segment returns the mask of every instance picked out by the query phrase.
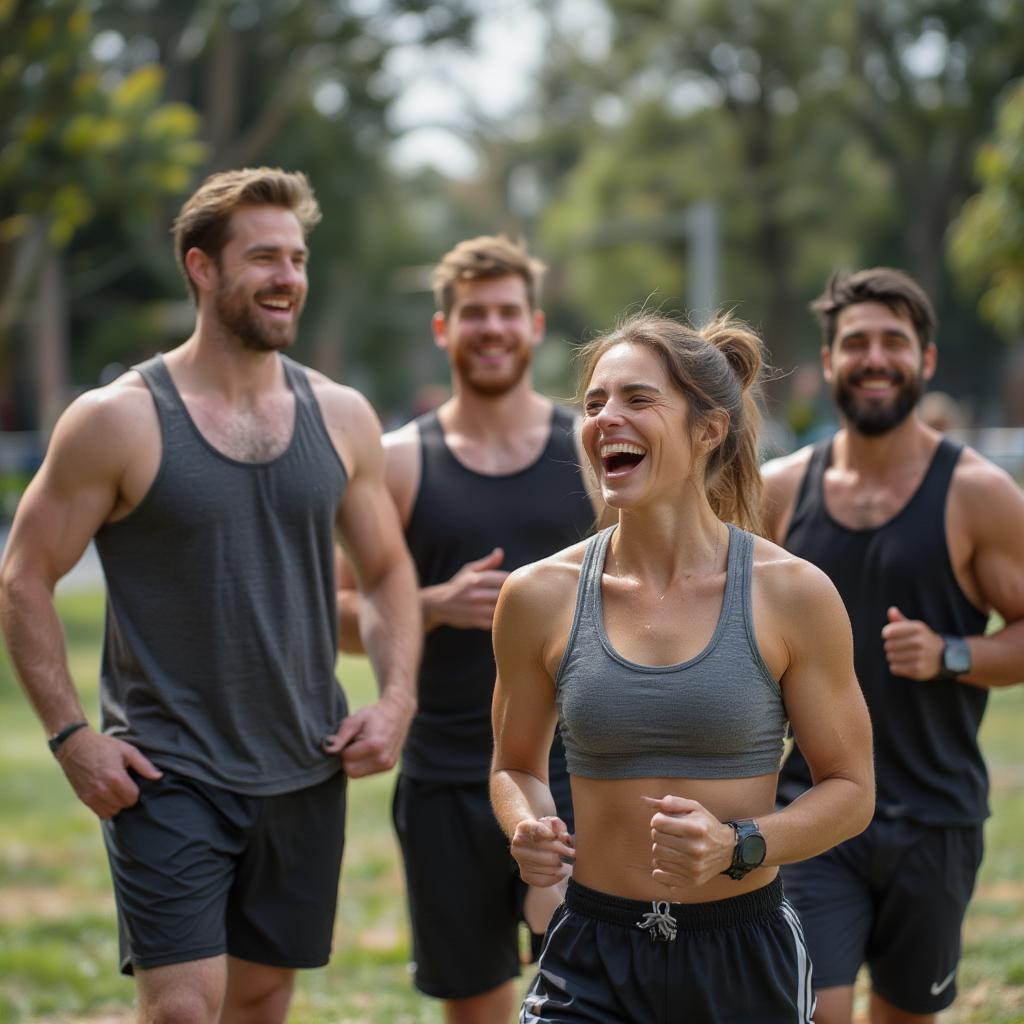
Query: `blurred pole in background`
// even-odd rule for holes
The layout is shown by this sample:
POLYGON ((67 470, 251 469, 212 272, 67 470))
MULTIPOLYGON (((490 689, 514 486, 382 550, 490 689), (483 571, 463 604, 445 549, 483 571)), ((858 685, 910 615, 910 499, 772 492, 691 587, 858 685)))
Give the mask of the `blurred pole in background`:
POLYGON ((28 314, 30 348, 36 387, 37 422, 40 430, 48 434, 69 401, 68 330, 67 295, 60 252, 51 250, 46 253, 37 284, 37 292, 28 314))
POLYGON ((701 201, 691 205, 687 210, 685 219, 688 243, 688 305, 690 317, 695 324, 705 323, 718 310, 719 294, 719 219, 717 203, 710 201, 701 201))

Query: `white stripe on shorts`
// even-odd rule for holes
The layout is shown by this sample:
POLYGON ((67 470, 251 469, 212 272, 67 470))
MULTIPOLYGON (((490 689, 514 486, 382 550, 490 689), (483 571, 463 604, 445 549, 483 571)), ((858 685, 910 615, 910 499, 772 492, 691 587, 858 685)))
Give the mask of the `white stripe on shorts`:
POLYGON ((816 1001, 813 990, 812 968, 803 933, 802 924, 795 910, 787 900, 783 899, 780 908, 792 932, 797 959, 798 980, 797 1003, 800 1024, 812 1024, 816 1001))

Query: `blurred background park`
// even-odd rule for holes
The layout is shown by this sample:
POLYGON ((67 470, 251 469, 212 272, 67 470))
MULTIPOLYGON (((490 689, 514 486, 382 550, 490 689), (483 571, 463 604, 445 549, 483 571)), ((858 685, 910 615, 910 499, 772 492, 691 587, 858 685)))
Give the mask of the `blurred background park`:
MULTIPOLYGON (((186 0, 0 0, 0 532, 44 450, 50 428, 71 397, 188 336, 194 315, 171 254, 169 224, 181 201, 207 172, 267 163, 308 173, 325 216, 311 237, 310 292, 296 357, 365 392, 389 426, 443 397, 447 370, 429 335, 431 264, 462 237, 501 230, 523 237, 550 266, 544 297, 550 332, 535 366, 541 389, 565 397, 573 390, 571 347, 643 302, 699 317, 728 306, 762 332, 779 373, 769 392, 772 447, 783 451, 827 431, 831 415, 817 367, 819 338, 807 306, 832 270, 887 263, 909 270, 934 298, 939 318, 939 370, 932 387, 950 396, 945 423, 1022 478, 1024 466, 1024 0, 186 0)), ((66 791, 4 660, 0 661, 0 1021, 124 1013, 131 986, 115 977, 109 888, 93 822, 66 791)), ((343 892, 337 973, 306 982, 295 1019, 388 1022, 440 1019, 408 993, 400 884, 386 820, 387 779, 359 790, 343 892)), ((1024 1021, 1024 766, 1019 749, 1024 699, 997 693, 985 733, 998 803, 981 890, 970 924, 964 998, 949 1021, 1024 1021)), ((77 678, 92 701, 101 600, 88 576, 62 602, 77 678)), ((358 665, 344 670, 367 700, 371 686, 358 665)))
POLYGON ((782 375, 770 391, 780 446, 797 444, 818 429, 829 404, 818 388, 816 327, 805 307, 832 270, 881 263, 907 268, 934 298, 939 316, 940 367, 933 387, 956 398, 961 428, 1024 426, 1024 84, 1024 1, 1004 0, 443 0, 0 0, 0 409, 7 491, 16 481, 70 396, 187 337, 193 312, 172 258, 168 227, 182 200, 208 171, 267 163, 308 172, 325 214, 312 237, 311 292, 298 344, 298 357, 366 392, 388 425, 435 398, 447 375, 428 333, 430 263, 463 236, 500 230, 523 236, 551 267, 545 294, 551 340, 539 355, 539 383, 559 395, 571 392, 570 346, 643 301, 703 317, 714 306, 730 307, 760 330, 782 375))

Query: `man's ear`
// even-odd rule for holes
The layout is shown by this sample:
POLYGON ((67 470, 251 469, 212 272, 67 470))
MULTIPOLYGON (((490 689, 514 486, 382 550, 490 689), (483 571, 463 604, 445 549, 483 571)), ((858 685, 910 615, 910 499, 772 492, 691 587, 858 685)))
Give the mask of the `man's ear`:
POLYGON ((533 311, 532 318, 532 338, 534 345, 540 344, 544 337, 546 326, 546 317, 542 310, 538 309, 533 311))
POLYGON ((824 380, 830 384, 832 377, 831 354, 831 348, 828 346, 823 346, 821 350, 821 363, 824 380))
POLYGON ((933 342, 929 342, 925 347, 922 353, 922 378, 926 381, 930 381, 936 372, 937 366, 937 347, 933 342))
POLYGON ((434 313, 431 324, 435 345, 442 350, 447 350, 448 346, 448 341, 446 332, 447 322, 445 315, 439 311, 434 313))
POLYGON ((200 292, 213 290, 216 283, 217 269, 216 262, 203 250, 197 247, 192 247, 185 254, 184 261, 185 269, 196 288, 200 292))

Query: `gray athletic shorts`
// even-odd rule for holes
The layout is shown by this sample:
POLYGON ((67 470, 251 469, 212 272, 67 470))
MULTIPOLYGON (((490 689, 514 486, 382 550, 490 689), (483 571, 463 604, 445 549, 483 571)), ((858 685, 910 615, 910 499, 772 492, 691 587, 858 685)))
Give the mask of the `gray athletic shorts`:
POLYGON ((926 1015, 936 1013, 952 1004, 956 995, 956 973, 961 951, 961 928, 983 853, 983 826, 949 827, 925 826, 907 820, 876 818, 862 834, 808 861, 782 867, 786 891, 802 919, 815 967, 815 981, 819 988, 853 985, 861 964, 869 965, 874 991, 905 1013, 926 1015))
POLYGON ((140 789, 140 801, 102 823, 118 908, 121 970, 125 972, 226 954, 255 963, 287 968, 320 967, 329 959, 344 838, 346 778, 342 771, 316 786, 269 797, 243 796, 166 770, 159 781, 135 777, 140 789))
POLYGON ((520 1018, 521 1024, 782 1024, 810 1024, 814 1008, 810 964, 799 919, 784 897, 780 879, 760 889, 730 899, 698 904, 647 903, 598 892, 570 881, 566 898, 549 925, 536 976, 526 996, 520 1018))

